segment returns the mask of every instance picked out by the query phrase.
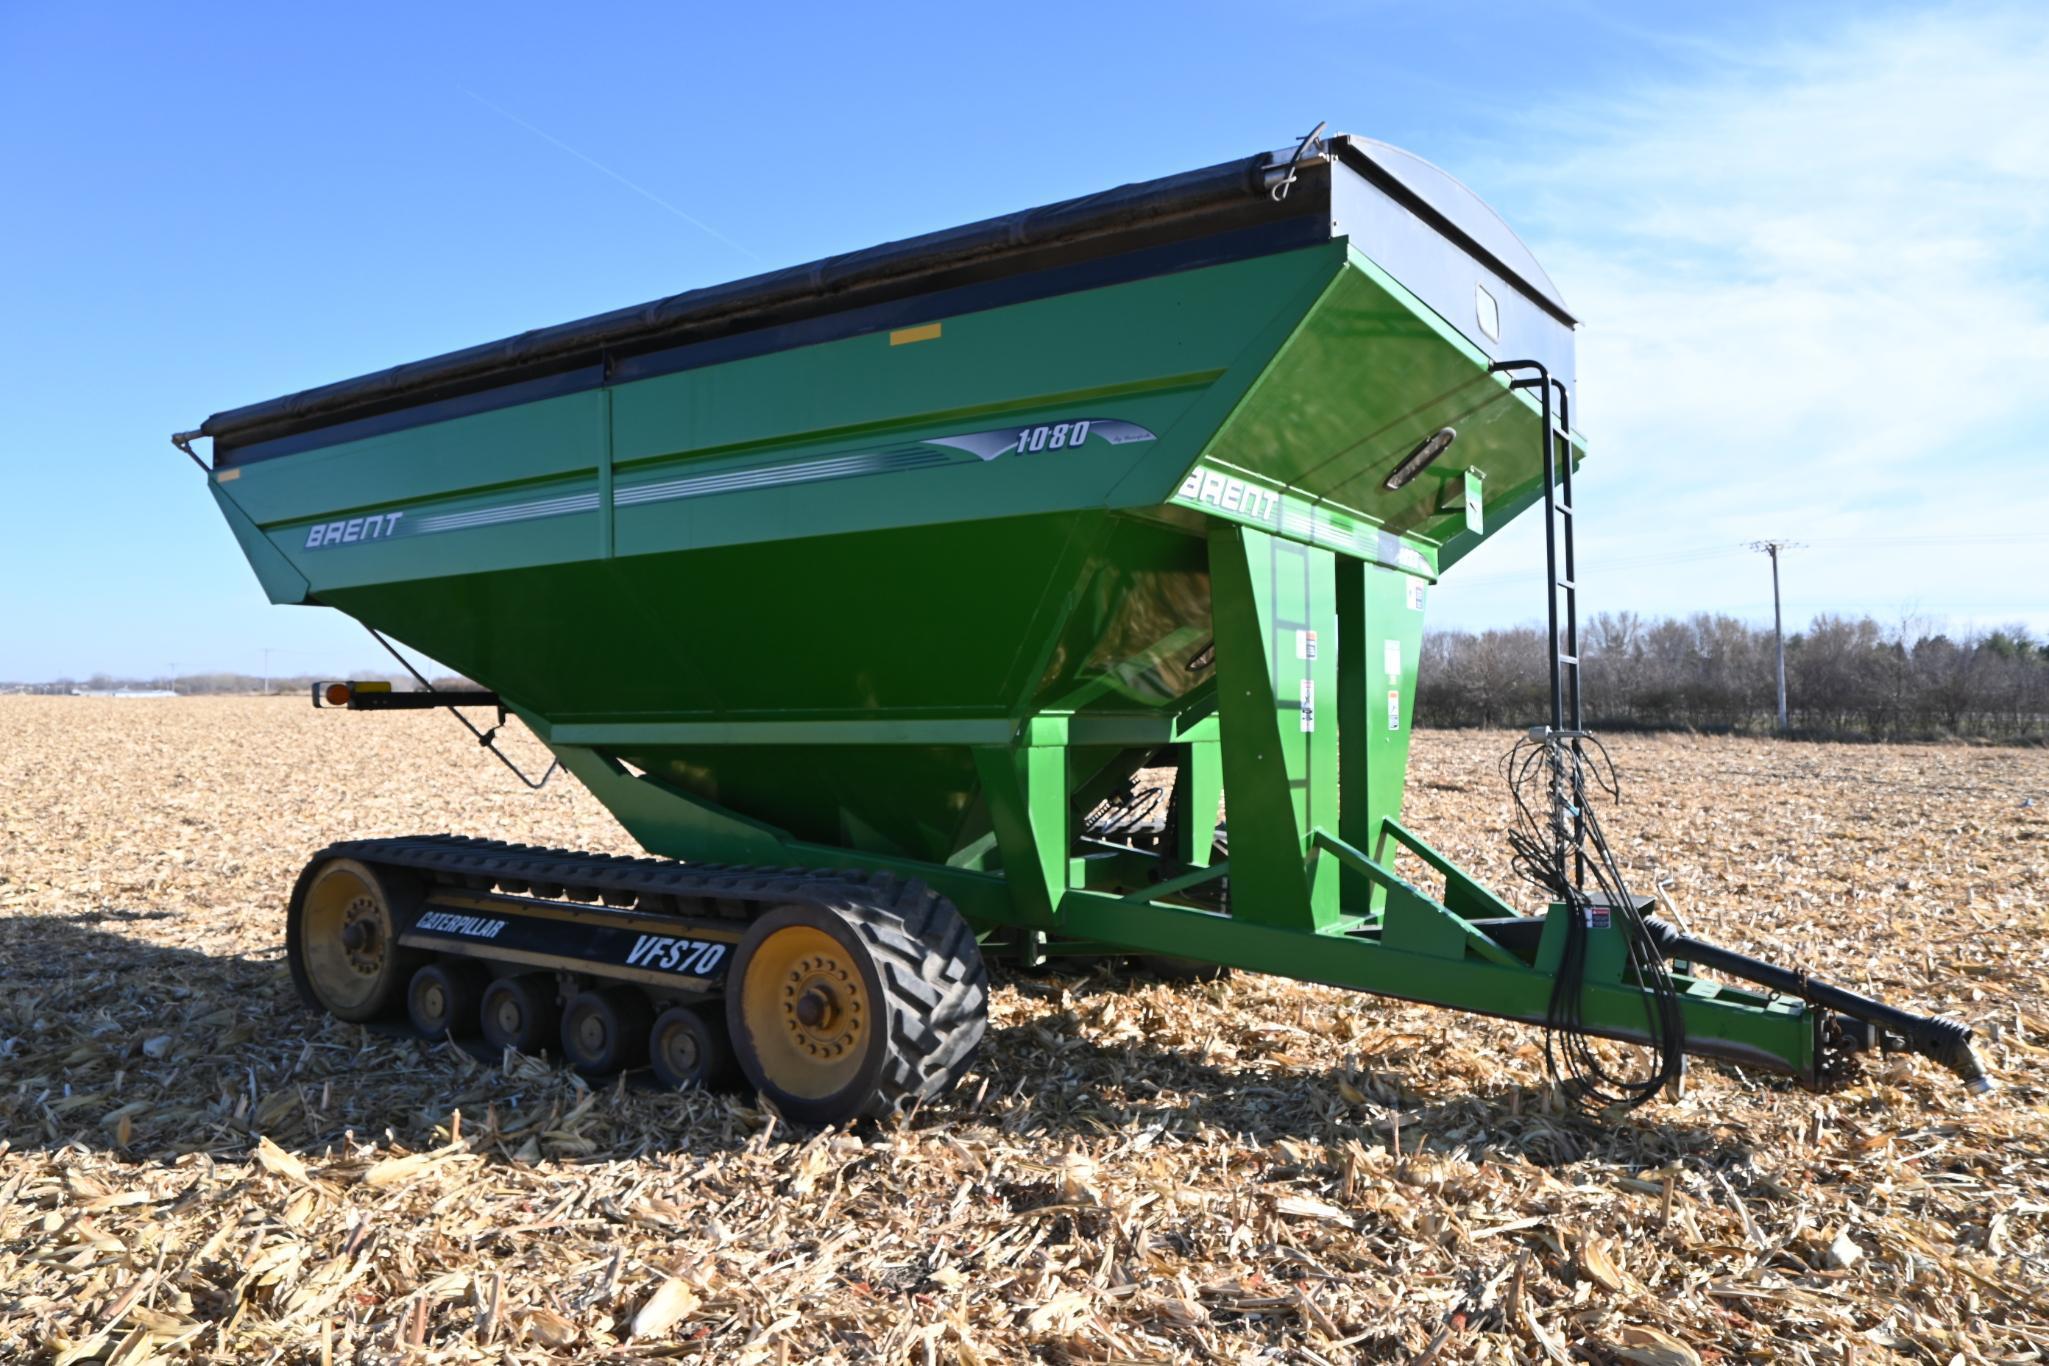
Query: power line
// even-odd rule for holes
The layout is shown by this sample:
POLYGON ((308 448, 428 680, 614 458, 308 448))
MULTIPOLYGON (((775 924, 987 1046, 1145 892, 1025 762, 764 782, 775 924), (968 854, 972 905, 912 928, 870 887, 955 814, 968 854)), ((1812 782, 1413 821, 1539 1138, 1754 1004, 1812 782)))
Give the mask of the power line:
POLYGON ((1969 534, 1875 536, 1821 537, 1805 544, 1814 547, 1927 545, 1968 545, 2034 542, 2040 539, 2039 533, 1967 533, 1969 534))
POLYGON ((762 264, 763 258, 701 219, 682 209, 602 162, 466 87, 458 85, 457 89, 478 103, 539 137, 736 251, 762 264))
MULTIPOLYGON (((1957 535, 1840 536, 1816 538, 1800 545, 1805 548, 1895 547, 1925 545, 1962 546, 2033 543, 2041 539, 2037 533, 2018 532, 1957 535)), ((1739 554, 1757 547, 1759 542, 1706 544, 1609 558, 1600 556, 1597 549, 1591 557, 1593 568, 1603 570, 1645 568, 1694 562, 1739 554)), ((1459 577, 1460 586, 1523 580, 1527 576, 1517 571, 1459 577)))

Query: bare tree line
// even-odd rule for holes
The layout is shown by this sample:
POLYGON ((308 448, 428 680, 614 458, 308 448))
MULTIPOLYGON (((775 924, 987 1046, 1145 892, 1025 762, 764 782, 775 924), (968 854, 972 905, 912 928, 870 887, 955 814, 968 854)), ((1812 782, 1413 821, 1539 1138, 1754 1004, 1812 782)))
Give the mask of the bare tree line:
MULTIPOLYGON (((2049 645, 2019 627, 1952 635, 1911 619, 1888 628, 1871 618, 1823 614, 1786 640, 1789 721, 1795 734, 1901 739, 1960 737, 2037 742, 2049 737, 2049 645)), ((1585 713, 1590 726, 1770 731, 1776 718, 1773 632, 1727 616, 1707 614, 1653 620, 1621 613, 1596 615, 1582 627, 1585 713)), ((1525 727, 1549 716, 1546 632, 1535 626, 1500 630, 1432 632, 1422 646, 1417 714, 1422 725, 1525 727)))
MULTIPOLYGON (((1822 614, 1786 642, 1790 723, 1797 734, 1897 739, 1958 737, 2027 741, 2049 741, 2049 645, 2020 627, 1951 635, 1910 619, 1888 628, 1871 618, 1822 614)), ((1592 726, 1770 731, 1774 723, 1775 693, 1772 631, 1721 614, 1647 619, 1632 613, 1603 614, 1586 622, 1581 639, 1587 719, 1592 726)), ((1541 722, 1549 712, 1544 630, 1528 626, 1479 632, 1437 631, 1422 643, 1417 718, 1426 727, 1520 727, 1541 722)), ((49 693, 155 687, 189 694, 260 693, 267 681, 252 675, 222 672, 161 677, 64 679, 34 684, 0 684, 0 690, 49 693)), ((314 679, 304 676, 270 678, 269 691, 304 697, 314 679)), ((411 679, 371 673, 401 688, 413 687, 411 679)), ((466 686, 463 680, 444 677, 435 686, 466 686)))
MULTIPOLYGON (((198 672, 142 676, 116 676, 100 673, 81 680, 69 677, 34 683, 0 683, 0 691, 50 695, 128 691, 173 691, 181 695, 274 694, 308 698, 313 685, 337 677, 308 675, 266 677, 234 672, 198 672)), ((414 690, 418 685, 409 675, 372 671, 349 674, 350 678, 363 681, 383 681, 402 691, 414 690)), ((437 688, 475 686, 462 679, 443 675, 431 680, 437 688)))

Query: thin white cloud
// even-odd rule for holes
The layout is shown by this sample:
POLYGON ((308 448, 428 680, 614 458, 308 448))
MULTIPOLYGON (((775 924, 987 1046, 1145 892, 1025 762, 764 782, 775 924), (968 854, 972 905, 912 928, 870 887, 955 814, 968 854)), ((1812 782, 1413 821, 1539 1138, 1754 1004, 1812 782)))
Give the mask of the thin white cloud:
MULTIPOLYGON (((1922 605, 1937 616, 2049 628, 2049 550, 2011 536, 2049 518, 2049 158, 2049 8, 1945 11, 1852 24, 1823 42, 1712 54, 1684 77, 1593 98, 1556 114, 1527 157, 1475 170, 1471 180, 1522 206, 1523 230, 1582 317, 1579 406, 1593 446, 1585 486, 1599 513, 1584 528, 1590 595, 1642 611, 1754 610, 1763 581, 1694 563, 1641 568, 1604 580, 1599 566, 1673 545, 1733 545, 1764 534, 1830 538, 1799 566, 1808 610, 1922 605), (1955 556, 1858 543, 1910 532, 1951 538, 1955 556), (2009 533, 2004 542, 1972 545, 1986 531, 2009 533)), ((1454 620, 1524 616, 1501 591, 1459 592, 1455 575, 1441 595, 1454 620)), ((1470 563, 1481 576, 1512 567, 1485 551, 1470 563)))

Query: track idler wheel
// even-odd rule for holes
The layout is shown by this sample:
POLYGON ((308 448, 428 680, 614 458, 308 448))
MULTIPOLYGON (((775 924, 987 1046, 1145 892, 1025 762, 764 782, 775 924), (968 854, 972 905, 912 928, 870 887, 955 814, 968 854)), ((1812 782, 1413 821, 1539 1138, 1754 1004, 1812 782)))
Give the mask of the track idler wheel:
POLYGON ((288 964, 296 987, 306 1002, 343 1020, 363 1023, 393 1014, 405 996, 413 974, 428 956, 398 944, 398 925, 421 897, 421 887, 404 873, 346 858, 332 858, 309 864, 299 875, 288 907, 286 932, 288 964))
POLYGON ((651 1007, 642 992, 629 986, 612 986, 578 992, 563 1010, 559 1034, 564 1057, 579 1072, 587 1076, 601 1076, 632 1068, 643 1060, 650 1027, 651 1007))
POLYGON ((705 1009, 680 1005, 664 1010, 655 1020, 648 1037, 648 1059, 656 1078, 664 1086, 676 1089, 692 1088, 722 1089, 737 1079, 738 1071, 722 1012, 716 1005, 705 1009))
POLYGON ((738 945, 727 980, 726 1015, 734 1051, 748 1082, 790 1119, 815 1125, 888 1114, 943 1094, 965 1072, 986 1028, 987 976, 973 933, 950 904, 916 884, 908 884, 894 906, 793 904, 772 909, 752 923, 738 945))
POLYGON ((480 999, 488 973, 478 964, 458 960, 429 963, 414 972, 408 991, 407 1010, 413 1027, 423 1036, 433 1039, 470 1034, 476 1026, 480 999))
POLYGON ((537 1054, 559 1042, 560 1009, 555 976, 547 973, 531 973, 494 979, 483 991, 480 1012, 481 1032, 486 1043, 499 1054, 509 1047, 523 1054, 537 1054))

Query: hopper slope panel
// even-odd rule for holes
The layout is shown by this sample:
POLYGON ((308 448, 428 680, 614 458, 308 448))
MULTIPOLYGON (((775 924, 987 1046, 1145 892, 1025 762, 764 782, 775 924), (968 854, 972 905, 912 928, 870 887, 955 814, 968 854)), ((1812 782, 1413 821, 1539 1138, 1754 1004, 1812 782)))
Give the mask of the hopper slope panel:
POLYGON ((1075 538, 1054 577, 1042 625, 1012 682, 1027 685, 1022 699, 1033 712, 1140 712, 1176 709, 1213 680, 1209 647, 1213 632, 1207 540, 1201 527, 1125 515, 1078 520, 1075 538))
POLYGON ((972 753, 961 746, 731 746, 700 748, 653 746, 630 749, 620 757, 664 784, 804 840, 871 853, 943 862, 989 827, 972 753))
POLYGON ((1354 252, 1349 265, 1308 315, 1211 444, 1209 457, 1296 495, 1369 518, 1385 529, 1445 547, 1438 563, 1447 566, 1528 504, 1541 479, 1536 405, 1488 371, 1489 357, 1370 261, 1354 252), (1447 426, 1457 433, 1452 445, 1400 489, 1385 488, 1386 479, 1427 439, 1447 426), (1466 471, 1477 470, 1484 479, 1483 533, 1466 532, 1463 497, 1466 471))
POLYGON ((605 723, 623 726, 621 745, 677 721, 918 717, 1003 718, 1037 698, 1140 710, 1169 706, 1204 681, 1184 663, 1206 636, 1208 599, 1201 540, 1158 526, 1096 513, 1009 518, 720 547, 330 590, 325 601, 427 653, 554 724, 605 723))
POLYGON ((651 618, 609 561, 579 562, 325 589, 320 600, 531 710, 550 716, 601 695, 621 707, 714 711, 718 701, 679 638, 658 614, 651 618))

